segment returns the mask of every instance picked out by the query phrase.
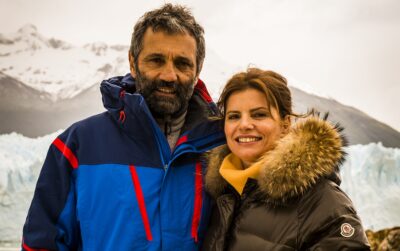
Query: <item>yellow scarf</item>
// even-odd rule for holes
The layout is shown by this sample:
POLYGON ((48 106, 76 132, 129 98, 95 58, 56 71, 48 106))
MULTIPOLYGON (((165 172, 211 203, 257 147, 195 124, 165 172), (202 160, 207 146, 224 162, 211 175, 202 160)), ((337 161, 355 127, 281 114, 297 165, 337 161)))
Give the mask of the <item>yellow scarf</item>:
POLYGON ((231 153, 225 157, 220 167, 219 172, 221 175, 228 183, 234 187, 237 192, 241 195, 246 184, 249 177, 250 178, 256 179, 258 178, 260 166, 258 165, 252 165, 244 170, 240 160, 237 156, 231 153))

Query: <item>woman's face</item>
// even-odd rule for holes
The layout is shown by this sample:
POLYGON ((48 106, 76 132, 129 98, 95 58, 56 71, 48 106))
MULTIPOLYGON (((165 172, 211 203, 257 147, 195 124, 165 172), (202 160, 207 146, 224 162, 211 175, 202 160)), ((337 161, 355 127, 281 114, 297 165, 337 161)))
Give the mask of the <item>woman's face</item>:
POLYGON ((282 125, 282 121, 276 109, 271 107, 272 115, 269 111, 269 104, 265 94, 255 89, 246 89, 246 90, 235 92, 229 97, 226 103, 225 124, 224 129, 227 140, 228 147, 234 154, 240 158, 245 168, 256 161, 266 152, 274 148, 275 143, 280 137, 284 130, 282 125))

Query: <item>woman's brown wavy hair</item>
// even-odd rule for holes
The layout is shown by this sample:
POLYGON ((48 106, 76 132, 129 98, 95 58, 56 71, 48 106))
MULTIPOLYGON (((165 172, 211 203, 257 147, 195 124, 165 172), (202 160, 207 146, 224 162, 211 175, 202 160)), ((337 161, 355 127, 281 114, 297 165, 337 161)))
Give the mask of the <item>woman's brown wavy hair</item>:
POLYGON ((291 92, 288 87, 286 78, 276 72, 268 70, 267 71, 256 68, 248 68, 247 71, 238 73, 232 76, 225 86, 221 94, 217 105, 222 114, 222 117, 225 118, 226 105, 227 101, 232 94, 239 91, 243 91, 249 89, 254 89, 264 93, 269 104, 269 109, 271 113, 271 107, 277 110, 281 119, 283 119, 288 116, 303 117, 307 116, 310 112, 304 115, 294 114, 292 110, 292 101, 291 92))

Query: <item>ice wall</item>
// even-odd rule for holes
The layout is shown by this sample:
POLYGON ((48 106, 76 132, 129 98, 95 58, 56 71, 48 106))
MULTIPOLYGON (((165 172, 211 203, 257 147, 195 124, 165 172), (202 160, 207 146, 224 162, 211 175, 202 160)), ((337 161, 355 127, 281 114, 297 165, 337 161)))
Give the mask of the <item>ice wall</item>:
POLYGON ((36 182, 39 173, 49 146, 60 132, 57 132, 46 136, 34 139, 25 137, 19 134, 13 133, 5 135, 0 135, 0 241, 20 241, 22 234, 22 227, 25 220, 28 208, 32 199, 33 192, 36 182))
POLYGON ((396 226, 400 226, 400 149, 396 148, 384 148, 381 143, 372 143, 367 145, 355 145, 348 147, 347 151, 349 154, 346 161, 341 169, 342 181, 341 188, 347 193, 354 203, 365 227, 369 229, 378 230, 389 227, 396 226))
MULTIPOLYGON (((354 145, 347 148, 348 156, 341 170, 342 180, 341 188, 347 193, 354 203, 359 214, 366 228, 377 230, 388 227, 400 226, 400 149, 385 148, 380 144, 372 143, 368 145, 354 145)), ((28 138, 15 133, 0 136, 0 241, 20 242, 22 233, 22 229, 31 200, 36 181, 48 149, 51 143, 61 131, 35 139, 28 138)))

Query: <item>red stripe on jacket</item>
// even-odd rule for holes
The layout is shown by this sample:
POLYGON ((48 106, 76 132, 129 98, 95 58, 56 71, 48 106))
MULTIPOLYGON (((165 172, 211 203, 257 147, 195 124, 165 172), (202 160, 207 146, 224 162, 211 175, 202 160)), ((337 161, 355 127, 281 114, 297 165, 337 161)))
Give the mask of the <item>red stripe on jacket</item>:
POLYGON ((188 140, 188 136, 186 135, 185 135, 181 137, 177 140, 176 145, 177 146, 178 146, 183 143, 184 143, 188 140))
POLYGON ((153 239, 151 232, 151 230, 147 213, 143 193, 140 184, 139 179, 135 168, 132 164, 129 168, 130 168, 131 175, 136 195, 139 206, 139 208, 142 218, 145 230, 147 240, 150 241, 153 239))
POLYGON ((22 246, 23 250, 28 251, 50 251, 47 249, 38 249, 32 248, 28 246, 23 242, 25 241, 22 241, 22 246))
POLYGON ((212 99, 203 81, 199 79, 196 84, 195 88, 199 93, 201 97, 203 97, 204 101, 205 99, 207 103, 211 103, 212 101, 212 99))
POLYGON ((53 141, 53 145, 55 145, 62 153, 67 159, 73 168, 76 169, 78 166, 78 161, 76 157, 72 151, 62 141, 58 138, 57 138, 53 141))
POLYGON ((201 165, 198 161, 196 164, 195 171, 195 189, 194 206, 194 210, 192 222, 192 236, 195 240, 196 243, 198 240, 198 231, 200 220, 202 207, 203 187, 203 182, 202 169, 201 165))

